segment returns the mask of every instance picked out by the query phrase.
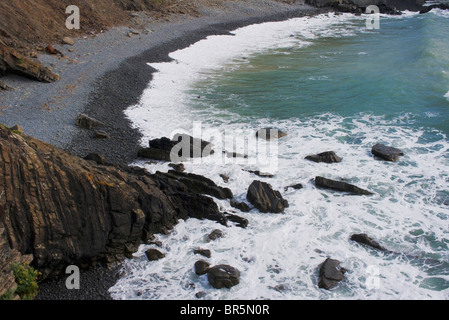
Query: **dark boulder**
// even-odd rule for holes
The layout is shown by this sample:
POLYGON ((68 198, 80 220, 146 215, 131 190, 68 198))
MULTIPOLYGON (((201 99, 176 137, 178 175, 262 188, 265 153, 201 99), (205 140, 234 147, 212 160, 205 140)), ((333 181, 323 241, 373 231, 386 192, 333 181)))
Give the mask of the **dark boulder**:
POLYGON ((261 128, 263 129, 259 129, 256 133, 256 137, 259 138, 267 140, 272 140, 279 139, 287 135, 286 133, 276 128, 261 128))
POLYGON ((318 153, 320 154, 306 156, 305 159, 315 162, 320 163, 320 162, 331 163, 337 163, 341 162, 342 159, 335 154, 335 152, 331 151, 326 151, 328 152, 318 153))
POLYGON ((340 267, 340 261, 333 259, 327 258, 319 267, 319 275, 318 284, 319 288, 321 288, 329 290, 335 287, 338 283, 344 279, 344 274, 346 271, 346 269, 340 267))
POLYGON ((404 154, 401 150, 393 147, 387 146, 383 144, 376 144, 372 147, 371 151, 373 155, 381 158, 388 161, 393 161, 391 162, 397 161, 399 156, 403 156, 404 154))
POLYGON ((145 253, 148 259, 148 260, 153 261, 161 259, 165 257, 165 254, 156 249, 152 248, 151 248, 147 250, 146 249, 145 253))
POLYGON ((195 273, 198 275, 203 275, 207 273, 210 266, 210 263, 203 260, 200 260, 196 262, 194 266, 195 269, 195 273))
POLYGON ((234 199, 231 199, 230 201, 230 205, 235 208, 243 212, 248 212, 252 209, 250 207, 247 203, 243 202, 240 202, 234 199))
POLYGON ((212 149, 212 145, 210 142, 184 134, 177 134, 171 139, 165 137, 154 139, 149 141, 149 148, 140 148, 138 156, 157 160, 178 162, 193 158, 199 158, 208 156, 214 153, 212 149))
POLYGON ((273 190, 270 184, 256 180, 249 186, 247 193, 247 200, 257 208, 261 212, 266 212, 279 213, 284 211, 289 205, 287 200, 283 199, 279 191, 273 190))
POLYGON ((303 188, 303 185, 300 183, 296 183, 298 184, 290 185, 284 188, 285 192, 286 191, 290 188, 292 188, 296 190, 299 190, 303 188))
POLYGON ((194 254, 199 254, 205 257, 210 258, 211 256, 211 251, 208 249, 194 249, 194 254))
POLYGON ((270 178, 274 177, 274 175, 270 173, 267 172, 263 172, 259 170, 244 170, 248 172, 264 178, 270 178))
POLYGON ((362 233, 363 234, 355 234, 351 235, 350 240, 354 241, 361 244, 368 246, 381 251, 387 251, 387 249, 381 246, 378 242, 374 240, 366 234, 362 233))
POLYGON ((186 185, 193 191, 200 193, 209 195, 214 197, 218 199, 232 199, 233 195, 232 191, 228 188, 219 187, 215 182, 208 178, 196 174, 190 173, 186 173, 173 170, 169 170, 166 174, 172 178, 177 180, 186 185))
POLYGON ((231 266, 222 264, 209 268, 207 271, 207 275, 209 283, 216 289, 220 289, 224 287, 229 288, 239 284, 240 273, 239 270, 231 266))
POLYGON ((248 220, 244 218, 237 215, 232 214, 225 212, 224 214, 228 221, 230 221, 236 224, 238 227, 245 228, 248 226, 248 220))
POLYGON ((360 188, 354 185, 341 181, 337 181, 318 176, 315 179, 315 185, 320 188, 322 188, 334 190, 338 191, 347 192, 354 195, 372 195, 373 193, 369 191, 360 188))

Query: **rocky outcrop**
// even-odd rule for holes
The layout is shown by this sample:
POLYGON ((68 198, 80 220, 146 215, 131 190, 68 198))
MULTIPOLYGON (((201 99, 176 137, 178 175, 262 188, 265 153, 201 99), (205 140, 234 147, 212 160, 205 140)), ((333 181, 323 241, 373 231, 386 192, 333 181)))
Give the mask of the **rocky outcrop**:
POLYGON ((329 290, 335 287, 340 281, 344 280, 344 274, 347 270, 340 266, 340 261, 331 258, 327 258, 319 267, 319 275, 318 284, 319 288, 323 288, 324 289, 329 290))
POLYGON ((154 139, 149 141, 149 148, 141 148, 138 153, 138 156, 151 159, 165 161, 172 161, 177 162, 184 161, 191 158, 199 158, 208 156, 214 153, 212 149, 213 146, 210 142, 184 134, 177 134, 171 139, 165 137, 154 139))
POLYGON ((289 207, 288 201, 283 198, 279 191, 273 190, 270 184, 256 180, 249 186, 247 193, 247 200, 256 208, 261 212, 267 212, 278 213, 283 212, 285 208, 289 207))
POLYGON ((0 126, 0 228, 3 224, 9 247, 23 254, 29 254, 33 256, 32 266, 39 270, 44 278, 62 273, 67 265, 74 264, 84 269, 98 263, 115 264, 136 251, 139 245, 158 233, 167 233, 181 219, 195 218, 200 219, 210 219, 226 225, 227 219, 212 198, 200 194, 179 180, 165 174, 150 174, 142 168, 105 166, 79 158, 31 137, 14 133, 0 126))
POLYGON ((315 178, 315 184, 318 188, 322 188, 329 189, 337 191, 346 192, 350 194, 357 195, 372 195, 373 193, 369 191, 365 190, 354 185, 346 182, 333 180, 318 176, 316 177, 315 178))
POLYGON ((315 162, 320 163, 320 162, 329 163, 337 163, 341 162, 342 159, 335 154, 335 152, 331 151, 325 151, 327 152, 318 153, 320 154, 306 156, 305 159, 315 162))
POLYGON ((4 75, 8 73, 12 73, 20 75, 36 80, 49 83, 56 81, 60 79, 59 75, 55 74, 51 70, 40 63, 39 61, 31 59, 11 48, 0 44, 0 76, 4 75))
POLYGON ((374 156, 381 158, 385 160, 394 162, 398 160, 399 156, 403 156, 404 154, 401 150, 393 147, 387 146, 383 144, 378 143, 373 146, 371 151, 374 156))
POLYGON ((207 270, 207 275, 209 283, 215 288, 220 289, 224 287, 229 288, 239 284, 240 271, 235 268, 229 265, 221 264, 222 265, 217 265, 208 269, 207 270))

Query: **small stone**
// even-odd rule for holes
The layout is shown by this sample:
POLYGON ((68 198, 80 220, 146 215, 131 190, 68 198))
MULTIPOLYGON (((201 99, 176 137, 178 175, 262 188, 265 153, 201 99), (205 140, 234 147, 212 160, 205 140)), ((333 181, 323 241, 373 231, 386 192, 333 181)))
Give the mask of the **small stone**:
POLYGON ((109 135, 104 131, 100 130, 95 132, 94 138, 99 139, 108 139, 109 137, 109 135))
POLYGON ((72 45, 72 47, 75 43, 74 39, 70 37, 65 37, 62 39, 63 43, 70 45, 72 45))
POLYGON ((80 114, 76 120, 75 124, 80 127, 88 129, 91 129, 95 127, 103 126, 104 124, 101 122, 84 114, 80 114))

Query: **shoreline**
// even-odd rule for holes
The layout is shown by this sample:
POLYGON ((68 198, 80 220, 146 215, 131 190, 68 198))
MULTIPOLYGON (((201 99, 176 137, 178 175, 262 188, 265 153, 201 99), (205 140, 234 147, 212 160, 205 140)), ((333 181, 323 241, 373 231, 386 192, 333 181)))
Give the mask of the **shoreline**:
MULTIPOLYGON (((228 34, 235 29, 257 23, 286 20, 291 18, 324 13, 329 11, 305 5, 291 5, 264 0, 264 5, 272 3, 276 10, 271 7, 261 9, 260 2, 250 2, 252 13, 239 11, 243 8, 248 8, 248 2, 237 1, 230 3, 232 15, 224 8, 214 8, 211 13, 196 18, 190 17, 179 22, 155 23, 158 30, 142 36, 143 40, 128 38, 140 41, 140 49, 147 47, 143 51, 121 60, 115 56, 115 62, 109 62, 110 67, 105 67, 101 75, 79 84, 64 97, 46 103, 48 107, 38 110, 42 112, 39 119, 34 119, 36 110, 27 115, 24 122, 15 122, 24 128, 25 133, 55 145, 78 156, 83 157, 91 152, 102 153, 109 162, 118 165, 126 165, 136 159, 141 136, 138 130, 133 128, 123 111, 131 105, 139 102, 140 96, 151 80, 154 69, 148 68, 147 63, 169 61, 169 53, 184 48, 211 35, 228 34), (103 130, 109 135, 109 139, 93 139, 93 131, 77 128, 74 121, 80 113, 84 113, 104 123, 103 130), (144 43, 146 38, 157 38, 153 44, 144 43), (68 108, 55 105, 61 101, 66 106, 73 102, 68 108), (84 97, 85 103, 71 100, 84 97), (35 120, 42 122, 42 126, 35 127, 35 120), (48 124, 55 120, 54 127, 48 124)), ((110 300, 109 288, 120 278, 120 266, 111 269, 101 266, 93 269, 81 271, 81 290, 67 290, 65 286, 66 277, 41 282, 36 300, 110 300)), ((81 81, 84 75, 77 71, 72 78, 67 76, 73 67, 71 63, 64 72, 55 69, 62 76, 59 82, 51 84, 36 83, 16 76, 7 77, 5 82, 17 90, 0 95, 7 95, 7 101, 11 101, 27 86, 31 86, 29 96, 33 96, 33 89, 41 102, 48 100, 56 88, 66 86, 72 81, 81 81), (42 92, 42 86, 52 86, 53 90, 42 92)), ((20 112, 7 113, 9 117, 5 124, 9 125, 24 113, 20 112)), ((107 37, 110 33, 118 35, 127 27, 119 27, 99 36, 107 37)), ((88 39, 90 48, 96 41, 100 43, 105 40, 96 38, 88 39)), ((104 55, 100 53, 89 63, 94 65, 104 55)), ((32 108, 28 100, 23 102, 26 110, 32 108)), ((64 47, 59 49, 65 53, 71 47, 64 47)), ((4 114, 0 113, 0 122, 4 122, 4 114)), ((46 55, 45 59, 55 58, 46 55)))
POLYGON ((0 91, 0 122, 8 126, 21 125, 26 134, 49 143, 78 156, 83 157, 92 152, 102 154, 111 164, 126 165, 136 159, 141 136, 138 130, 134 128, 123 112, 130 106, 138 103, 141 95, 151 80, 154 69, 150 68, 146 63, 169 61, 169 53, 188 46, 211 35, 227 34, 231 31, 244 26, 271 21, 280 21, 307 15, 313 15, 330 11, 300 4, 290 4, 268 1, 239 1, 228 2, 217 8, 202 8, 200 17, 172 16, 168 22, 154 21, 147 17, 146 31, 136 31, 131 27, 117 27, 90 38, 76 39, 75 45, 54 46, 64 54, 64 58, 44 54, 39 57, 43 64, 53 66, 54 71, 62 77, 59 81, 48 84, 34 81, 14 75, 7 76, 1 79, 15 91, 0 91), (109 139, 93 139, 94 131, 78 128, 75 124, 75 120, 81 112, 106 124, 101 129, 109 135, 109 139))

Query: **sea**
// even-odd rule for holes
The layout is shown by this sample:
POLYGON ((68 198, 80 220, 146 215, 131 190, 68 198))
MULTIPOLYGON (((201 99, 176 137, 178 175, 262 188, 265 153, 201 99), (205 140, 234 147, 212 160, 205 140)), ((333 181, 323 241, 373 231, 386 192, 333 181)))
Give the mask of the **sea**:
MULTIPOLYGON (((438 300, 449 297, 449 12, 434 8, 427 14, 405 11, 401 16, 339 14, 331 13, 252 25, 237 29, 228 35, 210 36, 186 48, 169 54, 173 61, 148 64, 157 70, 138 104, 129 107, 125 114, 143 134, 142 146, 147 146, 150 139, 172 136, 176 133, 185 133, 214 143, 215 154, 184 162, 186 171, 206 176, 220 186, 231 188, 236 200, 246 202, 247 187, 255 180, 266 181, 290 203, 283 213, 261 213, 256 208, 244 214, 231 207, 228 200, 215 200, 221 211, 238 214, 250 221, 246 229, 230 223, 228 228, 213 221, 193 219, 181 220, 168 235, 155 235, 162 247, 145 244, 123 264, 123 277, 109 290, 114 299, 157 300, 196 300, 198 292, 205 300, 438 300), (206 259, 211 265, 228 264, 240 270, 240 283, 229 289, 215 289, 208 283, 207 275, 197 276, 193 265, 200 259, 206 259), (344 280, 329 291, 318 287, 318 266, 327 258, 337 259, 346 270, 344 280), (358 196, 316 188, 312 180, 317 176, 349 182, 374 193, 370 196, 358 196), (371 155, 371 148, 376 142, 398 148, 405 153, 395 163, 382 160, 371 155), (383 252, 351 241, 350 236, 355 233, 365 233, 392 252, 383 252), (343 160, 339 163, 317 163, 304 159, 309 155, 333 150, 343 160), (281 129, 287 136, 266 142, 255 138, 255 131, 266 127, 281 129), (144 251, 153 247, 163 251, 165 258, 149 262, 144 251), (207 242, 207 235, 214 229, 222 230, 225 237, 207 242), (209 249, 212 253, 209 259, 193 253, 196 248, 209 249), (244 154, 249 157, 227 158, 222 150, 244 154), (256 176, 248 170, 258 170, 274 175, 270 177, 256 176), (303 189, 285 188, 296 183, 302 183, 303 189), (229 177, 227 184, 222 178, 223 174, 229 177)), ((142 166, 151 172, 170 170, 167 162, 137 161, 134 165, 142 166)))

